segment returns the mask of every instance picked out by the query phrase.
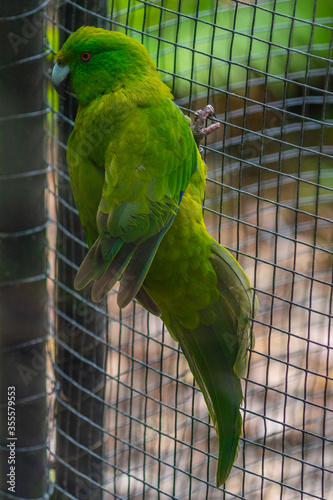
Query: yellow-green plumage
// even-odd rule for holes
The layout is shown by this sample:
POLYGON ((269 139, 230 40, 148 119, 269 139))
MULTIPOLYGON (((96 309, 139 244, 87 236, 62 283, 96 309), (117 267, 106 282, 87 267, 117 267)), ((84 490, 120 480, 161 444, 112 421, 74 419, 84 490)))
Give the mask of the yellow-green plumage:
POLYGON ((118 305, 123 308, 135 296, 150 311, 161 316, 171 334, 179 343, 203 394, 219 437, 219 456, 216 485, 221 485, 228 476, 234 460, 241 428, 240 406, 242 399, 241 381, 247 366, 247 352, 250 342, 250 321, 253 310, 253 295, 247 276, 234 258, 209 235, 204 224, 201 205, 204 194, 206 170, 185 117, 173 102, 170 91, 161 81, 147 51, 142 45, 122 34, 84 26, 69 38, 58 55, 53 79, 58 88, 64 78, 70 76, 70 84, 80 103, 74 129, 68 142, 68 162, 73 193, 90 249, 75 278, 75 287, 80 289, 93 282, 92 299, 100 301, 119 279, 118 305))

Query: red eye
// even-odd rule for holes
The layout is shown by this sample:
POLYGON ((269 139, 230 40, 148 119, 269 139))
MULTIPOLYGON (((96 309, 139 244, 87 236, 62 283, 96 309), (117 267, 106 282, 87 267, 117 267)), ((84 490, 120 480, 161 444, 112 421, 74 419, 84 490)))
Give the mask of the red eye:
POLYGON ((81 60, 84 62, 86 62, 90 60, 91 56, 92 55, 88 52, 83 52, 81 55, 81 60))

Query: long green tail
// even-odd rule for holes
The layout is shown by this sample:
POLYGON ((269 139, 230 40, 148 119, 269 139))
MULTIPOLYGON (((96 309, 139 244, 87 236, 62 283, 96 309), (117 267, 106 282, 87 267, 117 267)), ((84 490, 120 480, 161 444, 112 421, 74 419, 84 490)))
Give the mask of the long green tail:
POLYGON ((253 294, 247 277, 242 268, 226 249, 214 242, 212 246, 212 262, 218 278, 219 298, 212 306, 209 314, 203 315, 204 321, 196 328, 191 330, 183 327, 175 319, 167 318, 166 323, 170 332, 179 343, 195 378, 204 396, 208 409, 219 438, 219 454, 216 483, 219 488, 226 480, 234 462, 237 451, 242 422, 241 415, 239 409, 243 398, 241 384, 241 379, 247 371, 247 352, 250 342, 250 322, 253 306, 253 294), (212 322, 207 325, 207 316, 212 318, 212 322))

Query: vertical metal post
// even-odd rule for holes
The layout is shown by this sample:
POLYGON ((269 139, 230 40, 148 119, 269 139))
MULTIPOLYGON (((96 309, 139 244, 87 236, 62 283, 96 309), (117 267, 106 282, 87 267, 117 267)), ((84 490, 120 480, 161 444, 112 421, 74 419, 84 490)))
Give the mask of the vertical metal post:
POLYGON ((47 429, 45 349, 46 335, 46 304, 45 241, 46 213, 44 204, 45 170, 43 145, 44 123, 43 86, 43 23, 42 0, 3 0, 0 4, 0 229, 0 441, 0 498, 42 498, 47 489, 46 446, 47 429))

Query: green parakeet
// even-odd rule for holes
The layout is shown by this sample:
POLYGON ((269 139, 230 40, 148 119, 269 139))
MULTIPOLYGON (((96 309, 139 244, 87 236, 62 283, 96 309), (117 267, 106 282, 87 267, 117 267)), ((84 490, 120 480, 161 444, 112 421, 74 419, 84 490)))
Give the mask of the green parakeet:
POLYGON ((86 26, 79 29, 68 38, 57 56, 52 78, 59 94, 67 90, 75 95, 79 102, 75 125, 67 146, 67 157, 73 194, 90 250, 78 270, 74 285, 79 290, 92 283, 91 300, 99 302, 119 279, 118 305, 123 308, 135 297, 148 311, 161 316, 170 333, 179 343, 204 397, 219 438, 219 454, 217 472, 217 487, 226 481, 235 459, 242 421, 239 409, 242 401, 241 379, 247 370, 247 351, 250 344, 251 317, 256 307, 248 278, 233 256, 209 235, 204 224, 202 210, 206 170, 187 119, 173 102, 170 90, 160 79, 157 70, 144 46, 124 34, 86 26))

